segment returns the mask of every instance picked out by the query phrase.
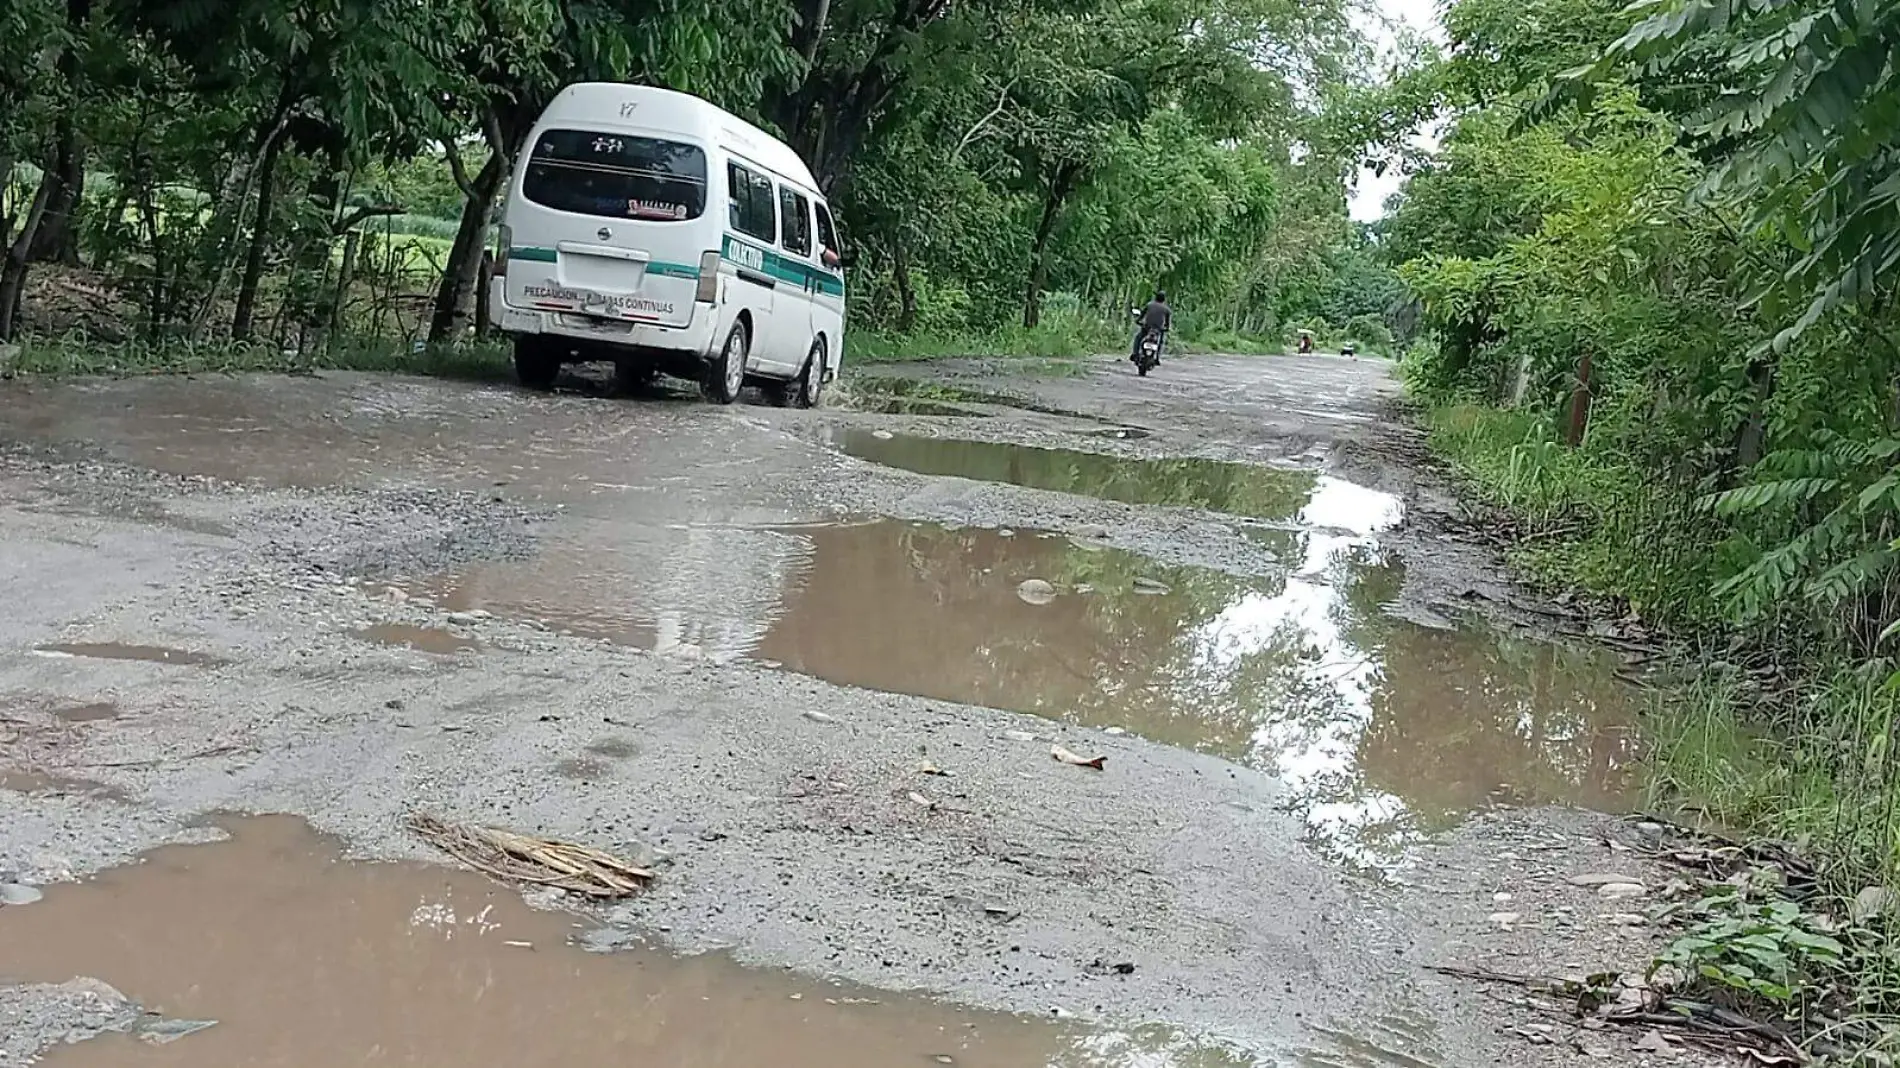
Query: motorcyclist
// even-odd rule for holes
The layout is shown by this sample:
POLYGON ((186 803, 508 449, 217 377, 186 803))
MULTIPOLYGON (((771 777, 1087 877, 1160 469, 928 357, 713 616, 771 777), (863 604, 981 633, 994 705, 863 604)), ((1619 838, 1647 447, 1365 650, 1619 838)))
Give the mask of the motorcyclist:
POLYGON ((1172 311, 1167 302, 1165 291, 1157 290, 1153 299, 1142 309, 1137 318, 1137 326, 1131 351, 1131 360, 1138 358, 1142 337, 1151 330, 1157 334, 1158 341, 1163 344, 1172 322, 1172 311))

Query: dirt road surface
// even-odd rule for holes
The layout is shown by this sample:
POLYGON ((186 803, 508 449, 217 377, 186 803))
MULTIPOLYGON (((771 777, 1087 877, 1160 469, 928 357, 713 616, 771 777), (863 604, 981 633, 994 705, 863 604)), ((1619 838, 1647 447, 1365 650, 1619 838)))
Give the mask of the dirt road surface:
POLYGON ((1443 490, 1407 464, 1417 445, 1390 414, 1397 386, 1378 360, 1201 357, 1168 362, 1148 380, 1110 359, 1059 372, 977 361, 859 370, 821 411, 709 406, 677 393, 610 399, 581 381, 547 396, 498 385, 344 375, 0 384, 0 881, 0 1062, 4 1064, 539 1064, 585 1057, 701 1065, 1461 1065, 1591 1063, 1628 1045, 1428 969, 1447 962, 1550 974, 1640 965, 1654 940, 1632 906, 1569 880, 1613 871, 1654 886, 1657 876, 1612 847, 1642 744, 1614 661, 1472 615, 1472 606, 1524 603, 1484 551, 1455 539, 1443 490), (650 891, 606 907, 457 870, 405 828, 416 811, 601 846, 658 872, 650 891), (1107 760, 1100 771, 1055 760, 1054 747, 1107 760))

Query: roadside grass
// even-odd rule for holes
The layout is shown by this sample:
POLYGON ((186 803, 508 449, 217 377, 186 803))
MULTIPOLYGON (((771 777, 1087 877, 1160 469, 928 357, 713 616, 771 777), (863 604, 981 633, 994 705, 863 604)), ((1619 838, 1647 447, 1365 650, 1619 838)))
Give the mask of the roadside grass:
POLYGON ((294 373, 322 370, 351 370, 484 380, 506 379, 512 372, 508 347, 492 341, 451 346, 427 346, 381 339, 341 337, 306 355, 267 344, 178 340, 101 343, 79 335, 22 338, 5 369, 8 373, 51 378, 86 376, 130 376, 180 374, 294 373))
POLYGON ((954 358, 1019 357, 1045 359, 1075 359, 1117 351, 1121 343, 1105 324, 1081 317, 1049 316, 1038 327, 1028 328, 1014 325, 983 333, 942 334, 923 332, 905 335, 869 329, 847 331, 848 358, 868 363, 917 361, 954 358))
POLYGON ((1687 966, 1693 994, 1777 1023, 1814 1052, 1829 1052, 1843 1063, 1893 1064, 1900 1055, 1900 732, 1900 678, 1891 659, 1852 662, 1843 655, 1776 644, 1773 635, 1738 632, 1728 624, 1717 594, 1731 537, 1697 506, 1695 488, 1665 485, 1622 456, 1559 444, 1547 420, 1523 413, 1446 400, 1425 409, 1430 448, 1449 462, 1467 492, 1513 517, 1507 558, 1524 576, 1552 591, 1579 590, 1622 604, 1689 644, 1650 697, 1645 721, 1652 811, 1685 811, 1743 841, 1783 842, 1814 866, 1815 887, 1789 886, 1767 863, 1754 866, 1767 885, 1712 883, 1669 920, 1682 930, 1658 961, 1687 966))

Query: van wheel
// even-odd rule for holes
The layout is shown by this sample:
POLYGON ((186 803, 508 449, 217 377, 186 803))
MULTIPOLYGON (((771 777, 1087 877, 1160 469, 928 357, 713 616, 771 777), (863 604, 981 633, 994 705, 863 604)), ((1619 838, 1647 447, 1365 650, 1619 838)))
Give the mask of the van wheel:
POLYGON ((702 392, 707 399, 717 404, 732 404, 743 390, 746 363, 749 352, 749 336, 744 321, 735 322, 722 348, 719 358, 708 365, 701 383, 702 392))
POLYGON ((820 404, 824 380, 825 346, 822 337, 814 340, 803 369, 798 379, 789 386, 790 405, 803 409, 817 408, 820 404))
POLYGON ((815 339, 812 348, 800 373, 795 379, 769 382, 765 387, 768 398, 778 407, 814 408, 818 406, 823 382, 824 347, 822 339, 815 339))
POLYGON ((518 380, 524 387, 536 390, 545 391, 552 389, 559 372, 561 362, 558 353, 540 337, 532 335, 516 335, 513 344, 513 360, 518 380))

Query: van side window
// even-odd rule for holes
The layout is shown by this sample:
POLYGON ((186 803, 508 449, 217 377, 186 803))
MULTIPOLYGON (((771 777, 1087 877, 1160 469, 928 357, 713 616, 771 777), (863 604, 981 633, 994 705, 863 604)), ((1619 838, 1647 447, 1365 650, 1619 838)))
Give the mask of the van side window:
POLYGON ((803 196, 790 188, 781 186, 779 190, 779 199, 782 231, 780 245, 788 251, 800 256, 810 256, 812 231, 810 202, 803 196))
POLYGON ((773 184, 769 179, 735 162, 729 162, 727 170, 730 193, 730 223, 733 230, 769 243, 775 239, 777 231, 773 199, 773 184))
POLYGON ((841 255, 842 249, 839 243, 831 214, 825 204, 819 202, 816 206, 817 228, 817 236, 820 249, 841 255))

